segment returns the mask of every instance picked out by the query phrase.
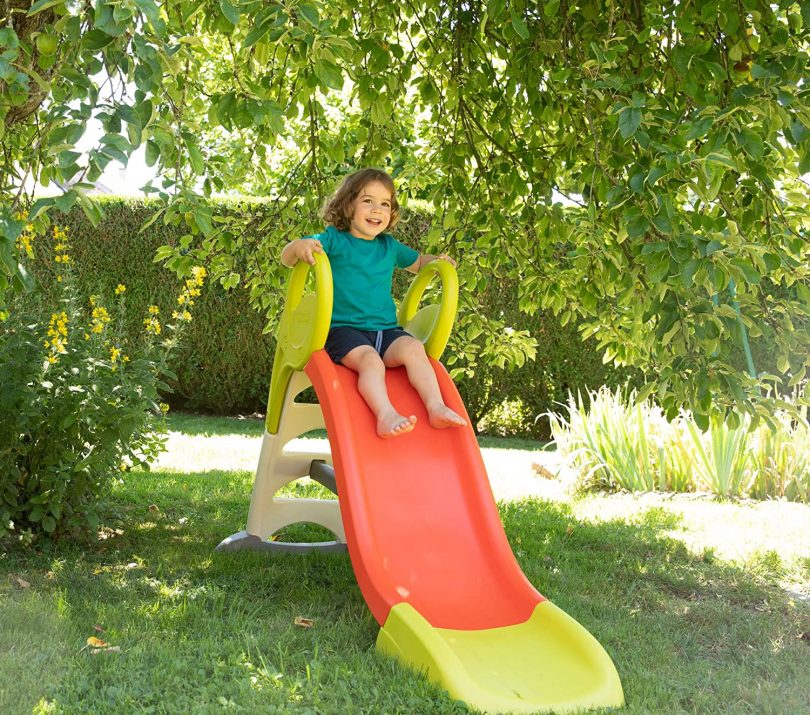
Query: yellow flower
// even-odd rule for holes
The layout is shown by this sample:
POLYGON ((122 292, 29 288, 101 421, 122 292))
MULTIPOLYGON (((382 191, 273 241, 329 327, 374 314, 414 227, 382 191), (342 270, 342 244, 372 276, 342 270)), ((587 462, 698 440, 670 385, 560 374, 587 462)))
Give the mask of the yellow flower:
POLYGON ((165 414, 169 411, 170 407, 167 403, 160 403, 159 407, 162 413, 165 414))
POLYGON ((159 307, 155 305, 152 305, 148 307, 148 313, 152 315, 159 315, 160 311, 159 307))
POLYGON ((68 319, 65 310, 60 313, 53 313, 51 317, 47 331, 47 336, 51 339, 44 341, 44 346, 51 351, 52 356, 65 353, 68 333, 67 326, 68 319))
POLYGON ((110 350, 110 359, 113 364, 116 363, 121 352, 120 349, 113 345, 110 350))
POLYGON ((184 311, 182 315, 183 319, 189 322, 192 318, 191 313, 188 311, 184 311))
POLYGON ((153 316, 145 318, 143 322, 145 329, 147 333, 151 333, 158 336, 161 332, 161 325, 157 318, 153 316))
POLYGON ((8 319, 9 315, 9 312, 5 311, 0 311, 0 322, 3 322, 8 319))
POLYGON ((207 271, 204 267, 200 266, 192 267, 192 272, 195 281, 198 285, 202 285, 204 280, 207 275, 207 271))
POLYGON ((16 242, 17 249, 24 251, 29 258, 34 258, 33 248, 32 245, 34 237, 34 228, 32 224, 27 224, 16 242))
POLYGON ((53 230, 54 246, 54 253, 55 251, 54 261, 58 264, 66 265, 70 263, 71 259, 67 252, 70 248, 67 235, 67 229, 54 226, 53 230))
POLYGON ((126 286, 123 284, 118 284, 118 285, 115 289, 115 295, 117 296, 123 294, 126 290, 126 286))
POLYGON ((108 311, 104 307, 99 305, 93 300, 97 296, 91 296, 91 305, 95 305, 92 312, 91 332, 96 333, 101 333, 104 329, 105 325, 111 321, 108 311))

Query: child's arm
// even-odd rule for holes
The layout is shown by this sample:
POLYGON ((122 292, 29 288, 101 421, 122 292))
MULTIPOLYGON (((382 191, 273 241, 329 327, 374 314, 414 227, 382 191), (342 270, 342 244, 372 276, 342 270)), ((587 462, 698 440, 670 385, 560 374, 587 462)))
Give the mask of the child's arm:
POLYGON ((293 267, 300 259, 311 265, 315 265, 314 253, 323 253, 323 248, 321 243, 318 239, 306 238, 300 238, 292 241, 283 248, 281 255, 281 262, 284 266, 293 267))
POLYGON ((441 259, 447 261, 456 267, 457 263, 453 258, 446 254, 441 254, 437 256, 426 254, 421 254, 415 262, 410 266, 408 266, 405 270, 415 274, 425 265, 435 260, 441 259))

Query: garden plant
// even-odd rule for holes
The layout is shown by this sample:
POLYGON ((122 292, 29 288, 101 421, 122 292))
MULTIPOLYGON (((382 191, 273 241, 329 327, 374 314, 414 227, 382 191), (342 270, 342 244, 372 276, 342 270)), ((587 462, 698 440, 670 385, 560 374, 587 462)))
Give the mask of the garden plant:
MULTIPOLYGON (((134 466, 147 467, 163 447, 163 418, 167 405, 161 403, 160 391, 169 389, 165 382, 171 375, 167 364, 204 281, 205 269, 196 267, 181 288, 174 308, 150 305, 141 321, 141 334, 134 339, 123 327, 128 289, 121 282, 110 295, 81 295, 75 284, 70 235, 57 225, 52 231, 53 291, 47 302, 40 291, 19 294, 11 300, 0 324, 0 469, 0 539, 12 536, 27 543, 43 533, 56 537, 68 534, 81 535, 97 530, 106 497, 115 481, 134 466)), ((20 237, 21 249, 32 254, 37 248, 33 230, 28 227, 20 237)))
POLYGON ((777 412, 773 426, 763 422, 755 426, 747 415, 738 416, 734 426, 722 414, 712 417, 708 431, 701 431, 688 411, 669 421, 659 406, 649 399, 640 400, 635 392, 603 388, 591 392, 587 407, 581 397, 569 397, 566 415, 555 413, 550 415, 552 435, 558 451, 569 461, 578 476, 578 487, 584 491, 603 490, 697 492, 706 492, 722 497, 782 498, 810 503, 810 428, 805 407, 800 407, 798 420, 791 411, 777 412))

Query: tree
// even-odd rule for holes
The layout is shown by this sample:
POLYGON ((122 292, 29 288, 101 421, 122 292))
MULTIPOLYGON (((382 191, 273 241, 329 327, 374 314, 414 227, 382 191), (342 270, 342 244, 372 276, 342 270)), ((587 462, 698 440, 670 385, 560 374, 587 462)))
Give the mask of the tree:
MULTIPOLYGON (((769 387, 802 385, 810 355, 807 219, 810 124, 807 79, 810 2, 731 0, 703 3, 489 0, 404 0, 400 3, 238 0, 157 2, 150 0, 87 3, 6 0, 6 25, 0 32, 4 167, 4 195, 12 200, 0 219, 4 275, 25 280, 15 250, 20 173, 46 180, 92 179, 106 162, 123 158, 141 142, 164 178, 156 191, 167 201, 157 220, 186 223, 187 237, 158 255, 181 274, 203 258, 227 287, 245 279, 257 307, 275 316, 279 298, 276 256, 283 241, 316 228, 315 211, 338 177, 357 165, 378 164, 392 168, 404 197, 432 201, 438 216, 427 249, 442 248, 459 255, 464 296, 455 352, 481 341, 519 361, 532 349, 526 335, 484 323, 475 309, 476 294, 495 275, 518 280, 520 306, 528 312, 547 307, 599 340, 607 359, 644 368, 670 416, 687 403, 704 425, 711 411, 736 403, 763 417, 776 405, 769 387), (265 193, 274 204, 264 243, 246 245, 244 229, 251 216, 229 221, 212 215, 203 200, 208 193, 247 188, 265 193), (748 337, 774 342, 783 376, 750 374, 741 357, 748 337), (73 148, 91 114, 101 117, 107 132, 99 147, 83 158, 73 148)), ((42 221, 45 210, 79 201, 92 213, 81 181, 58 199, 35 202, 29 215, 42 221)))

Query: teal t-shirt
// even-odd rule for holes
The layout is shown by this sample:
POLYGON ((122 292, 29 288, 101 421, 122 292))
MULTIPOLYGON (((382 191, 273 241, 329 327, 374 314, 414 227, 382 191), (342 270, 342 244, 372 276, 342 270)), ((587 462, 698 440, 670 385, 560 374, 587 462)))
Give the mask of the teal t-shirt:
POLYGON ((391 292, 394 267, 408 268, 420 257, 418 252, 384 233, 371 240, 357 238, 330 225, 323 233, 308 237, 319 239, 329 259, 333 276, 334 294, 331 327, 347 326, 370 331, 397 327, 396 308, 391 292))

